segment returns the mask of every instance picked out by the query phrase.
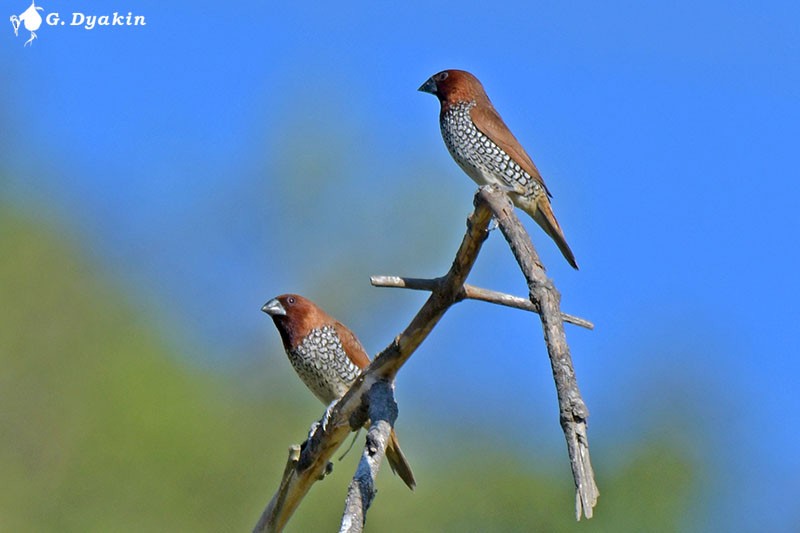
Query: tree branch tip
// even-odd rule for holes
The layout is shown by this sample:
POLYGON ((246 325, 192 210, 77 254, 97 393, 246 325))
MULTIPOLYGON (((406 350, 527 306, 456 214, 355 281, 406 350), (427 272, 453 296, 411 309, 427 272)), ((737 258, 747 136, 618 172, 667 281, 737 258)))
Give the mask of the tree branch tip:
POLYGON ((509 195, 498 186, 494 184, 480 186, 476 193, 474 203, 477 208, 480 202, 490 204, 492 199, 505 200, 504 208, 513 208, 513 204, 509 195))
POLYGON ((289 457, 289 461, 296 462, 299 460, 301 449, 301 445, 297 444, 293 444, 288 448, 289 457))

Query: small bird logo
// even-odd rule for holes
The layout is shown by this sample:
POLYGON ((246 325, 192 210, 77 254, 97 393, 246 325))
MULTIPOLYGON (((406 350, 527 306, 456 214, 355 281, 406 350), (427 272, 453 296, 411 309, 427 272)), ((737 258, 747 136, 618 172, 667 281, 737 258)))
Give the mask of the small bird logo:
POLYGON ((35 0, 32 0, 31 4, 21 15, 11 15, 10 20, 14 29, 15 36, 18 36, 18 32, 20 25, 24 23, 24 28, 32 33, 30 37, 25 43, 24 46, 31 44, 33 40, 37 38, 36 32, 40 27, 43 19, 38 12, 43 10, 43 8, 35 5, 35 0))
POLYGON ((573 268, 578 269, 577 263, 551 208, 550 199, 551 195, 533 161, 508 128, 490 101, 480 81, 469 72, 458 70, 445 70, 429 78, 418 90, 436 95, 441 105, 440 116, 440 126, 443 139, 452 157, 468 176, 480 185, 497 185, 507 192, 515 205, 530 215, 555 242, 565 258, 573 268))
MULTIPOLYGON (((295 294, 285 294, 269 300, 261 310, 271 316, 280 335, 287 355, 296 372, 309 390, 325 404, 329 404, 325 414, 325 420, 331 408, 349 389, 361 373, 370 363, 369 357, 355 334, 308 299, 295 294)), ((413 490, 416 484, 412 470, 400 447, 396 434, 392 429, 386 451, 386 457, 393 471, 413 490)))

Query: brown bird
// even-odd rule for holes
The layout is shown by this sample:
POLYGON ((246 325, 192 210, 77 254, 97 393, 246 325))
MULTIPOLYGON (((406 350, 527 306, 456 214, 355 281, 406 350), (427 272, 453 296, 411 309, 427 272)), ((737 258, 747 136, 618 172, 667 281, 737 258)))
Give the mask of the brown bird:
MULTIPOLYGON (((365 350, 354 333, 308 299, 295 294, 285 294, 269 300, 261 309, 271 316, 280 334, 287 355, 299 377, 317 398, 330 407, 345 394, 361 372, 370 362, 365 350)), ((393 471, 413 490, 416 484, 412 470, 399 445, 396 433, 392 429, 386 451, 386 456, 393 471)))
POLYGON ((490 101, 480 81, 469 72, 458 70, 445 70, 429 78, 418 90, 436 95, 441 105, 440 126, 444 141, 451 155, 460 167, 479 185, 495 184, 507 191, 515 205, 530 215, 555 242, 570 265, 578 269, 575 258, 553 213, 549 199, 551 195, 532 160, 508 128, 490 101))

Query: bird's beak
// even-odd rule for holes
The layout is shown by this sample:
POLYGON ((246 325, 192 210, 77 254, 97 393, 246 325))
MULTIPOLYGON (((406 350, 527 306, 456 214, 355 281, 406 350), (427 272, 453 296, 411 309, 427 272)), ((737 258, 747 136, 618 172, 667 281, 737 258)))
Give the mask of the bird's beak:
POLYGON ((431 77, 423 84, 418 88, 418 91, 425 92, 432 94, 436 94, 437 90, 437 86, 435 80, 434 82, 433 77, 431 77))
POLYGON ((286 316, 286 311, 283 306, 277 298, 273 298, 262 306, 261 310, 265 313, 271 316, 286 316))

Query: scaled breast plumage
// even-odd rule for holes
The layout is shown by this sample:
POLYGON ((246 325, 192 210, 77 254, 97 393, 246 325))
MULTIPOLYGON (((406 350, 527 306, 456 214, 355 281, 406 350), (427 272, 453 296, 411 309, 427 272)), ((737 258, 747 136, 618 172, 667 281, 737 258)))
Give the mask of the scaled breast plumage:
POLYGON ((444 141, 449 151, 458 164, 465 170, 470 177, 480 185, 493 184, 515 188, 528 194, 541 194, 541 186, 526 172, 502 149, 476 127, 470 116, 470 110, 477 104, 473 101, 450 105, 447 110, 442 112, 440 119, 440 126, 444 141))
POLYGON ((296 372, 310 390, 323 402, 327 404, 344 395, 349 387, 358 376, 360 371, 347 355, 339 337, 332 325, 326 325, 319 328, 312 329, 294 349, 286 352, 296 372))

